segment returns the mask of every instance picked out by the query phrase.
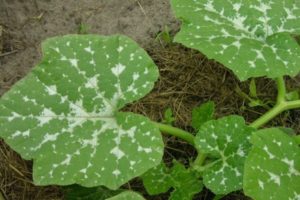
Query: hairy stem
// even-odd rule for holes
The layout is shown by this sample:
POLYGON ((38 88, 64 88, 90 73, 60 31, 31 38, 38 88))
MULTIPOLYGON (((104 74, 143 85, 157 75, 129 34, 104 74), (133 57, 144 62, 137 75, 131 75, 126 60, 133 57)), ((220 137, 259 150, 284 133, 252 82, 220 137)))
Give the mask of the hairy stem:
POLYGON ((154 122, 153 122, 159 129, 161 132, 169 134, 177 137, 184 140, 189 143, 189 144, 194 145, 194 136, 190 133, 181 129, 168 125, 160 123, 154 122))

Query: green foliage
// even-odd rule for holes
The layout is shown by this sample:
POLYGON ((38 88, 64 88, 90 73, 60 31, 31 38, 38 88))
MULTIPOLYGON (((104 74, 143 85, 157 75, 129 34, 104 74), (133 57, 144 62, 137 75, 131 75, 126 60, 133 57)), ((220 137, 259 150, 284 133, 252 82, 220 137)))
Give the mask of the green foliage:
POLYGON ((142 176, 144 186, 149 194, 154 195, 166 192, 171 188, 174 188, 170 195, 169 200, 192 200, 194 195, 201 191, 203 187, 201 182, 196 172, 191 169, 186 169, 185 166, 175 161, 172 168, 167 168, 164 163, 162 163, 156 167, 150 170, 142 176))
POLYGON ((131 179, 142 174, 160 163, 163 153, 163 142, 158 128, 147 118, 133 113, 120 112, 119 110, 127 104, 139 99, 150 91, 158 77, 158 69, 145 51, 129 38, 123 36, 70 35, 62 37, 56 37, 45 41, 42 46, 44 57, 41 63, 0 99, 0 136, 16 151, 25 159, 34 159, 33 174, 34 183, 38 185, 67 185, 76 183, 88 187, 103 185, 111 189, 116 189, 131 179))
POLYGON ((295 140, 280 129, 274 128, 260 130, 254 133, 251 139, 253 147, 248 156, 245 163, 244 182, 244 188, 245 194, 257 200, 273 199, 274 200, 296 200, 300 198, 300 148, 295 140))
POLYGON ((300 1, 290 0, 272 0, 268 1, 256 0, 232 0, 228 1, 206 0, 171 0, 173 10, 174 10, 176 17, 181 19, 182 23, 181 30, 175 37, 175 41, 183 44, 186 46, 199 50, 210 58, 214 59, 223 64, 234 72, 240 80, 245 80, 251 77, 257 77, 266 76, 272 78, 279 77, 285 75, 296 76, 300 70, 300 48, 292 34, 300 35, 300 1))
POLYGON ((108 198, 116 195, 122 192, 124 190, 110 190, 106 188, 102 187, 96 187, 90 188, 82 187, 78 185, 70 185, 72 186, 65 187, 64 190, 64 200, 104 200, 108 198))
POLYGON ((244 162, 250 147, 249 137, 254 129, 247 126, 243 118, 239 116, 229 116, 216 120, 211 120, 202 125, 195 138, 195 147, 200 150, 200 152, 207 154, 213 161, 204 166, 203 177, 204 185, 216 194, 225 194, 242 189, 243 175, 244 162))
POLYGON ((173 109, 169 108, 165 110, 164 114, 164 118, 162 122, 166 124, 172 125, 175 120, 175 116, 174 118, 172 110, 173 109))
POLYGON ((215 105, 213 101, 209 101, 199 106, 194 108, 192 111, 192 126, 195 130, 199 130, 202 125, 206 122, 213 119, 213 117, 215 109, 215 105))
MULTIPOLYGON (((172 190, 169 200, 191 200, 205 186, 217 195, 214 199, 219 199, 230 192, 243 189, 247 195, 257 200, 272 199, 277 200, 300 200, 300 162, 299 137, 286 128, 271 128, 258 131, 251 127, 259 128, 283 111, 300 107, 300 103, 298 90, 286 93, 283 75, 296 76, 300 70, 300 47, 295 38, 300 34, 300 0, 227 0, 171 0, 175 15, 182 20, 181 31, 176 35, 175 40, 187 46, 201 51, 209 58, 214 59, 233 71, 240 80, 251 78, 248 95, 237 86, 236 92, 243 98, 248 100, 251 107, 260 106, 269 109, 270 102, 259 100, 254 77, 277 78, 278 96, 274 108, 248 126, 242 117, 233 115, 213 121, 215 103, 210 101, 193 109, 191 126, 199 133, 195 136, 187 132, 171 126, 175 120, 171 108, 167 109, 164 114, 163 124, 153 122, 141 115, 121 111, 125 106, 143 97, 151 91, 158 76, 158 69, 145 51, 129 38, 122 36, 71 35, 48 39, 42 44, 43 60, 32 71, 0 99, 0 137, 24 158, 33 160, 33 182, 38 185, 63 185, 78 184, 67 188, 65 198, 69 200, 101 199, 118 200, 144 200, 142 196, 131 191, 115 190, 133 178, 141 175, 145 188, 151 196, 172 190), (163 154, 163 143, 160 131, 183 139, 196 148, 199 154, 189 168, 175 161, 170 169, 161 162, 163 154)), ((156 38, 170 44, 173 40, 167 27, 156 38)), ((78 30, 79 34, 86 34, 88 30, 85 24, 80 24, 78 30)))

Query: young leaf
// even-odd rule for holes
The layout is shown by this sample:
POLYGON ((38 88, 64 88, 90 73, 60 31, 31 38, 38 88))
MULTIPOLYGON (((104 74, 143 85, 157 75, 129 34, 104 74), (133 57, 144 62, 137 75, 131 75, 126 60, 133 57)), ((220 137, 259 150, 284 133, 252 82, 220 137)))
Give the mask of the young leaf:
POLYGON ((201 182, 195 173, 195 172, 190 169, 186 169, 183 165, 177 162, 174 162, 174 166, 170 169, 166 167, 164 163, 150 170, 142 176, 143 183, 147 191, 150 195, 154 195, 166 192, 172 187, 175 189, 171 193, 169 200, 191 200, 195 194, 201 191, 203 186, 201 182))
POLYGON ((268 128, 270 129, 265 129, 255 132, 251 138, 253 146, 245 162, 244 183, 244 188, 245 194, 257 200, 273 199, 274 200, 298 200, 300 197, 300 149, 296 141, 281 130, 276 128, 268 128))
POLYGON ((202 0, 172 0, 172 6, 176 16, 182 20, 181 31, 175 36, 175 41, 183 44, 187 46, 201 51, 210 58, 214 59, 223 64, 234 72, 240 80, 245 80, 251 77, 257 77, 266 76, 272 78, 279 77, 285 75, 296 76, 300 70, 300 48, 296 41, 291 35, 296 35, 300 34, 300 1, 286 0, 272 0, 268 1, 256 0, 238 0, 226 1, 202 0))
POLYGON ((163 123, 167 124, 172 125, 172 124, 175 120, 174 116, 173 115, 172 110, 173 109, 169 108, 165 110, 164 115, 163 123))
POLYGON ((243 118, 239 116, 230 116, 215 120, 211 120, 202 125, 196 136, 195 141, 196 148, 197 148, 202 152, 207 154, 210 157, 216 160, 204 167, 205 169, 203 177, 204 185, 216 194, 226 194, 237 190, 242 189, 243 173, 244 162, 250 147, 250 142, 248 141, 253 129, 247 126, 243 118))
POLYGON ((120 194, 113 197, 106 199, 109 200, 145 200, 141 195, 135 192, 130 191, 126 191, 121 193, 120 194))
POLYGON ((165 26, 163 30, 164 31, 159 32, 156 37, 155 40, 161 40, 167 44, 168 44, 172 43, 173 39, 174 38, 170 35, 170 31, 168 27, 169 26, 165 26))
POLYGON ((115 189, 133 178, 142 174, 160 163, 163 153, 163 142, 159 131, 148 118, 133 113, 119 112, 119 110, 127 104, 141 98, 151 90, 158 76, 158 69, 145 51, 129 38, 122 36, 70 35, 62 37, 56 37, 45 41, 42 46, 44 55, 42 62, 29 74, 4 95, 0 101, 0 136, 25 159, 33 159, 33 174, 34 184, 43 185, 55 184, 60 185, 78 184, 88 187, 103 185, 111 189, 115 189))
POLYGON ((186 169, 185 166, 175 161, 174 165, 171 170, 171 175, 173 184, 172 184, 174 189, 171 194, 169 200, 192 200, 195 194, 196 194, 202 191, 203 187, 202 181, 200 181, 198 176, 195 171, 194 171, 190 169, 186 169))
POLYGON ((198 107, 195 107, 192 112, 192 126, 195 130, 199 130, 202 125, 203 124, 208 121, 212 119, 213 119, 214 112, 215 108, 215 105, 213 101, 210 101, 203 104, 198 107))

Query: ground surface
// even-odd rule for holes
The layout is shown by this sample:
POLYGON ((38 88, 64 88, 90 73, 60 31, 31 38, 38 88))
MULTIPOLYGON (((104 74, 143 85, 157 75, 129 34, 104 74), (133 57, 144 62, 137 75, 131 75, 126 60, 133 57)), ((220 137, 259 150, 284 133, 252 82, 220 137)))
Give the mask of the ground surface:
MULTIPOLYGON (((215 100, 217 107, 217 117, 232 114, 242 114, 249 123, 266 110, 262 108, 251 109, 247 105, 247 101, 234 90, 239 86, 243 91, 247 92, 247 84, 242 84, 228 71, 218 64, 208 60, 199 53, 185 48, 177 44, 163 45, 154 39, 158 33, 168 26, 173 34, 179 29, 179 22, 175 20, 171 12, 168 0, 79 0, 75 1, 61 0, 0 0, 0 96, 4 93, 17 81, 26 75, 34 65, 38 63, 41 57, 40 46, 41 41, 52 36, 84 32, 106 35, 120 33, 131 37, 147 50, 159 67, 161 76, 154 89, 149 95, 142 100, 125 108, 131 111, 144 114, 154 120, 162 120, 163 110, 169 107, 173 109, 176 119, 176 126, 190 130, 191 111, 194 106, 209 100, 215 100)), ((61 187, 34 187, 31 181, 31 162, 23 160, 0 140, 0 188, 6 200, 39 200, 62 199, 61 187)), ((195 155, 194 150, 184 143, 173 138, 166 138, 166 146, 165 161, 170 163, 173 157, 187 163, 187 158, 195 155)), ((269 100, 275 97, 274 83, 269 80, 261 79, 257 81, 260 97, 269 100)), ((277 118, 273 123, 279 122, 299 130, 299 112, 294 111, 277 118)), ((136 180, 130 184, 130 188, 145 193, 140 181, 136 180)), ((210 192, 206 190, 194 199, 212 200, 210 192)), ((246 199, 243 195, 236 193, 228 196, 223 199, 246 199)), ((289 80, 289 87, 293 88, 300 85, 298 80, 289 80)), ((152 197, 148 199, 167 199, 167 195, 152 197)))

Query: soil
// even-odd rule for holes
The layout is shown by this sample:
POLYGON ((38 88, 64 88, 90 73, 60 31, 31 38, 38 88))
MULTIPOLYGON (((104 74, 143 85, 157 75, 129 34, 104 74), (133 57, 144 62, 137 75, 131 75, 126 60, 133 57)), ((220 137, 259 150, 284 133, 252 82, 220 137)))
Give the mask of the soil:
MULTIPOLYGON (((190 131, 191 112, 193 107, 209 100, 216 101, 216 117, 232 114, 238 114, 244 116, 247 122, 251 122, 266 110, 260 107, 254 108, 249 107, 246 99, 234 90, 238 87, 248 94, 248 82, 240 83, 232 73, 219 64, 209 60, 200 53, 183 47, 178 44, 165 44, 155 39, 158 33, 168 27, 172 35, 178 31, 180 23, 174 18, 170 9, 169 0, 78 0, 74 1, 62 0, 0 0, 0 96, 6 92, 14 83, 26 75, 39 61, 41 57, 40 44, 46 38, 59 35, 79 33, 88 33, 109 35, 118 33, 127 35, 135 40, 146 49, 159 68, 161 76, 152 92, 141 100, 124 109, 143 114, 157 121, 162 119, 164 109, 171 107, 177 120, 174 125, 190 131)), ((63 198, 62 188, 57 186, 37 187, 32 184, 31 171, 32 162, 23 160, 6 145, 0 141, 0 191, 6 200, 50 200, 63 198)), ((188 144, 171 137, 165 137, 166 148, 164 160, 169 164, 175 158, 186 164, 189 158, 193 157, 197 154, 188 144)), ((274 82, 267 79, 257 79, 259 97, 265 100, 273 100, 276 92, 274 82)), ((299 111, 291 111, 276 118, 271 124, 282 124, 300 131, 299 111)), ((140 180, 136 179, 124 186, 138 191, 146 195, 140 180)), ((198 200, 208 200, 214 198, 207 189, 200 194, 194 198, 198 200)), ((299 78, 288 80, 288 87, 292 89, 300 86, 299 78)), ((248 199, 240 193, 233 193, 222 199, 248 199)), ((167 194, 152 197, 144 196, 148 199, 167 199, 167 194)))

